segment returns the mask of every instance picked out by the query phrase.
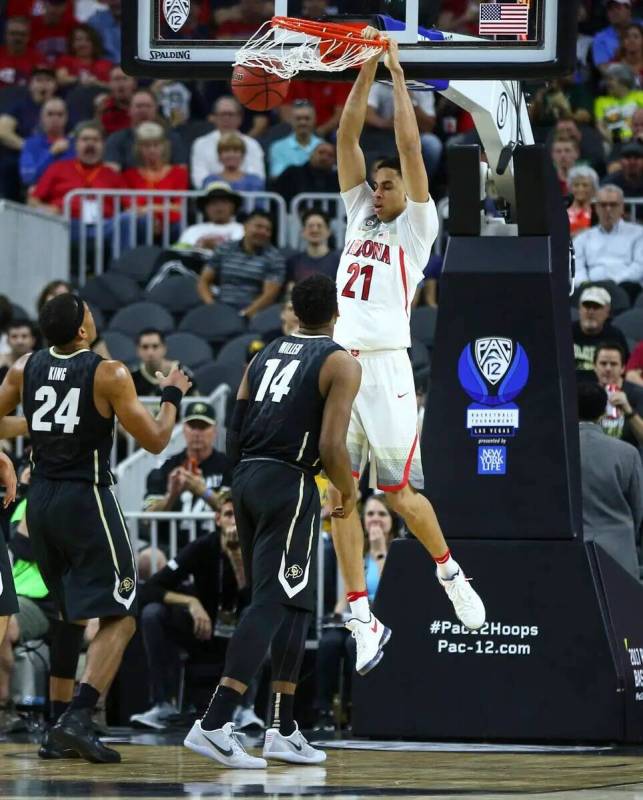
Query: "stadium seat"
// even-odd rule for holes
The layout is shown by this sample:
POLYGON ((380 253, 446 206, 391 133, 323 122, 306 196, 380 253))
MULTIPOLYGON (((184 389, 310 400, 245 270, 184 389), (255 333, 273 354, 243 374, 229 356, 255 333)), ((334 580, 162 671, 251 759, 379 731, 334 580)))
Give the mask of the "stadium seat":
POLYGON ((282 304, 274 304, 260 311, 250 320, 248 330, 263 335, 276 332, 281 332, 281 314, 282 304))
POLYGON ((91 312, 96 326, 97 332, 100 333, 105 329, 106 325, 105 319, 103 314, 101 310, 96 306, 91 303, 88 303, 91 312))
POLYGON ((137 362, 136 346, 133 340, 128 336, 118 331, 106 331, 103 337, 102 337, 107 347, 112 358, 123 362, 130 367, 137 362))
POLYGON ((193 369, 213 360, 213 356, 212 351, 208 343, 201 338, 191 333, 177 332, 167 337, 166 342, 168 357, 178 361, 193 369))
POLYGON ((621 314, 613 320, 614 326, 620 329, 627 338, 635 340, 637 342, 643 340, 643 308, 638 307, 625 312, 621 314))
POLYGON ((203 303, 197 292, 196 276, 194 277, 179 275, 169 275, 146 294, 148 300, 159 304, 174 314, 182 314, 203 303))
POLYGON ((636 299, 633 308, 638 309, 643 308, 643 292, 641 292, 636 299))
POLYGON ((144 287, 162 263, 165 251, 161 247, 144 245, 126 250, 110 264, 109 272, 126 275, 144 287))
POLYGON ((119 310, 112 319, 109 327, 109 331, 119 331, 128 335, 135 339, 141 331, 147 328, 154 328, 165 334, 174 331, 174 320, 167 310, 157 304, 148 302, 137 302, 119 310))
POLYGON ((410 322, 411 334, 412 338, 416 339, 429 348, 433 347, 437 317, 437 309, 430 306, 425 306, 416 309, 411 312, 410 322))
POLYGON ((256 334, 251 333, 247 333, 236 337, 223 345, 216 357, 215 363, 220 365, 227 364, 237 365, 238 364, 244 365, 247 363, 248 349, 251 343, 258 338, 256 334))
POLYGON ((205 364, 195 370, 194 379, 200 394, 208 395, 222 384, 227 384, 235 394, 243 376, 244 369, 243 365, 224 364, 205 364))
POLYGON ((412 339, 410 356, 412 365, 414 370, 421 369, 430 366, 430 355, 427 347, 420 341, 416 339, 412 339))
POLYGON ((30 316, 25 309, 21 306, 15 303, 11 303, 12 311, 12 319, 17 320, 26 320, 30 319, 30 316))
POLYGON ((96 307, 105 313, 112 313, 120 310, 132 303, 137 302, 141 297, 141 289, 135 281, 125 275, 119 274, 106 273, 90 278, 80 292, 80 296, 91 305, 96 307))
POLYGON ((212 343, 222 343, 241 333, 245 332, 246 328, 245 321, 234 308, 223 304, 216 303, 211 305, 203 305, 188 312, 178 327, 180 331, 192 333, 212 343))

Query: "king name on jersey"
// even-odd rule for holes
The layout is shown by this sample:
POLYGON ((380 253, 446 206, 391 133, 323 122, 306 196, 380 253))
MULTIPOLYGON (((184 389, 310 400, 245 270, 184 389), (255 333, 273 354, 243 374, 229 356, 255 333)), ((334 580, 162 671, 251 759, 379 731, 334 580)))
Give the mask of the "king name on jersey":
POLYGON ((375 242, 369 239, 364 240, 360 239, 354 239, 349 242, 345 249, 345 254, 359 256, 390 265, 390 246, 382 242, 375 242))

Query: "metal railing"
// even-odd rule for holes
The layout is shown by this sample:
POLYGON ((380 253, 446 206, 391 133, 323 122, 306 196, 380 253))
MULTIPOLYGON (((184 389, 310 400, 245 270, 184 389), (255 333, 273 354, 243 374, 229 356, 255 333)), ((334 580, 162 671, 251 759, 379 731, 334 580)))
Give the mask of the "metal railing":
MULTIPOLYGON (((64 217, 70 224, 70 245, 76 247, 78 254, 78 280, 81 287, 86 282, 89 262, 94 275, 103 274, 105 267, 105 250, 108 243, 112 258, 118 258, 123 251, 141 245, 159 244, 167 249, 193 219, 197 222, 202 221, 202 215, 192 210, 191 202, 203 196, 203 191, 148 190, 78 189, 67 193, 64 202, 64 217), (82 208, 85 203, 91 203, 91 213, 72 220, 72 204, 76 201, 80 202, 82 208), (106 201, 113 205, 112 216, 105 216, 106 201), (171 214, 178 214, 178 220, 172 223, 171 214), (143 205, 137 202, 141 197, 146 201, 143 205)), ((271 192, 240 192, 243 198, 243 209, 247 212, 255 208, 269 211, 275 220, 278 247, 284 247, 287 243, 288 216, 286 204, 282 196, 271 192)))
POLYGON ((633 222, 637 221, 637 210, 639 206, 643 205, 643 197, 631 197, 629 198, 625 197, 624 201, 626 212, 629 210, 629 220, 633 222))

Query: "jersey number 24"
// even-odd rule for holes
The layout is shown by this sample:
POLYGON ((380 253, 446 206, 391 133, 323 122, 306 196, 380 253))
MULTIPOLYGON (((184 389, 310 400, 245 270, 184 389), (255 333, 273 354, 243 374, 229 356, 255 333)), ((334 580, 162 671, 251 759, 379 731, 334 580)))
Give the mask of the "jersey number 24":
POLYGON ((57 408, 58 396, 53 386, 43 385, 35 392, 35 400, 43 403, 32 416, 31 426, 32 430, 49 432, 52 428, 52 421, 45 421, 44 417, 55 408, 54 419, 55 423, 63 426, 63 433, 73 433, 80 420, 78 413, 80 394, 80 389, 76 387, 69 390, 57 408))

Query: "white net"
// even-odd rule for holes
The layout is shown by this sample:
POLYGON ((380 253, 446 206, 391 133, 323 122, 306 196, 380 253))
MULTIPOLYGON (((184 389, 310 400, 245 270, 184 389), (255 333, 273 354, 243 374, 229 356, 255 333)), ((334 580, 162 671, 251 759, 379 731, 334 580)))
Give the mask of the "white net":
POLYGON ((337 72, 359 66, 372 57, 382 52, 382 44, 369 46, 362 41, 356 42, 342 41, 334 39, 331 32, 314 35, 300 31, 293 31, 279 27, 273 27, 270 21, 264 24, 237 52, 234 64, 246 67, 256 67, 288 80, 301 71, 316 71, 337 72))

